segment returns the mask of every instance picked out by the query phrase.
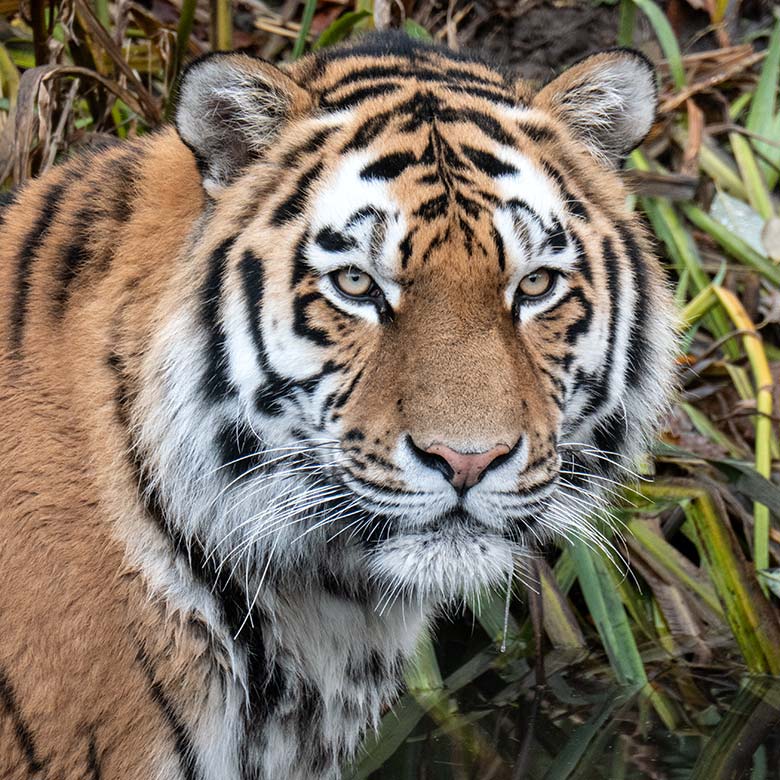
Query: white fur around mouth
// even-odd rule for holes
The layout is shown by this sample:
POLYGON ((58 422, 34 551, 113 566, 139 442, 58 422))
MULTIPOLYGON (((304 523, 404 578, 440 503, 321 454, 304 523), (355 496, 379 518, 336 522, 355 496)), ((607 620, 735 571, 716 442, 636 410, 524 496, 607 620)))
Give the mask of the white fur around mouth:
POLYGON ((472 529, 456 526, 449 528, 422 532, 402 533, 381 543, 370 556, 369 567, 372 578, 386 585, 393 598, 405 595, 412 598, 446 602, 474 595, 483 590, 505 583, 513 568, 513 557, 525 551, 523 547, 504 538, 490 533, 479 533, 472 529))

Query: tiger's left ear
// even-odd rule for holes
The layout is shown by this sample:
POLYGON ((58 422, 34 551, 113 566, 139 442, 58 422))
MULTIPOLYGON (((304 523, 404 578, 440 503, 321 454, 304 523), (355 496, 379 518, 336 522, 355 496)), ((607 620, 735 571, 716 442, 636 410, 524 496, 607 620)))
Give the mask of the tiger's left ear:
POLYGON ((175 115, 175 124, 180 137, 194 154, 207 192, 212 195, 239 175, 246 166, 260 157, 290 119, 305 112, 311 105, 309 94, 279 69, 261 60, 241 54, 214 53, 198 59, 188 66, 181 78, 175 115))
POLYGON ((571 67, 541 90, 533 100, 533 105, 556 116, 566 124, 575 136, 587 145, 595 156, 615 168, 626 155, 640 144, 650 130, 656 114, 657 96, 655 73, 652 64, 642 55, 630 49, 616 49, 591 56, 571 67))

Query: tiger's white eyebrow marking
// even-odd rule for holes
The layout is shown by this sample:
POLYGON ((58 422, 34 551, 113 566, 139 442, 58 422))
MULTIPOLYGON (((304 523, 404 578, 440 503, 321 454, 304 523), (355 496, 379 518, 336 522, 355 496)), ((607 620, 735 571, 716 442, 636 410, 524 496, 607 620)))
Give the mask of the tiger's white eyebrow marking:
POLYGON ((398 306, 402 288, 394 281, 400 268, 400 246, 407 231, 406 220, 399 206, 392 197, 387 182, 379 179, 363 178, 360 172, 377 157, 374 153, 354 153, 346 157, 331 177, 322 184, 314 203, 311 231, 312 238, 307 247, 306 258, 309 265, 323 275, 350 265, 369 273, 380 286, 391 306, 398 306))

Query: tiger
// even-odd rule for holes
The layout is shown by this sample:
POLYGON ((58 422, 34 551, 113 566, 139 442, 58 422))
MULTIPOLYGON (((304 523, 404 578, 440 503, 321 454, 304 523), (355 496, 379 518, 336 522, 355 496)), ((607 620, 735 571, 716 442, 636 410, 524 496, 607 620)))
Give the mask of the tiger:
POLYGON ((621 48, 589 56, 539 88, 474 55, 391 32, 379 31, 278 66, 241 53, 214 53, 193 61, 182 74, 172 123, 135 139, 74 155, 11 193, 0 214, 0 425, 0 774, 6 778, 206 780, 336 780, 401 691, 404 669, 442 611, 506 584, 547 541, 609 543, 593 515, 660 425, 674 385, 675 319, 665 274, 630 203, 619 168, 654 123, 657 97, 654 67, 638 52, 621 48))

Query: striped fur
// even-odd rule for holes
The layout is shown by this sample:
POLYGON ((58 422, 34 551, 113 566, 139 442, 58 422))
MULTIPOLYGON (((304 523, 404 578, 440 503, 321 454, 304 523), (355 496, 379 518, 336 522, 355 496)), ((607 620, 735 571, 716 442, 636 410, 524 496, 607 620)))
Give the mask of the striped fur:
POLYGON ((651 433, 670 393, 673 334, 668 293, 613 168, 652 122, 653 73, 629 51, 601 54, 570 70, 539 93, 480 61, 388 34, 307 57, 284 72, 239 55, 206 58, 186 72, 175 129, 69 161, 26 187, 0 210, 0 338, 4 346, 0 374, 0 775, 11 778, 158 778, 162 780, 332 779, 396 694, 403 665, 437 609, 485 587, 506 586, 514 557, 554 535, 579 543, 604 543, 587 517, 651 433), (509 451, 467 492, 453 490, 442 462, 426 452, 438 442, 469 454, 501 444, 509 451), (369 300, 351 300, 338 291, 335 274, 348 266, 372 275, 377 293, 369 300), (549 269, 554 286, 539 300, 518 295, 519 282, 537 268, 549 269))

